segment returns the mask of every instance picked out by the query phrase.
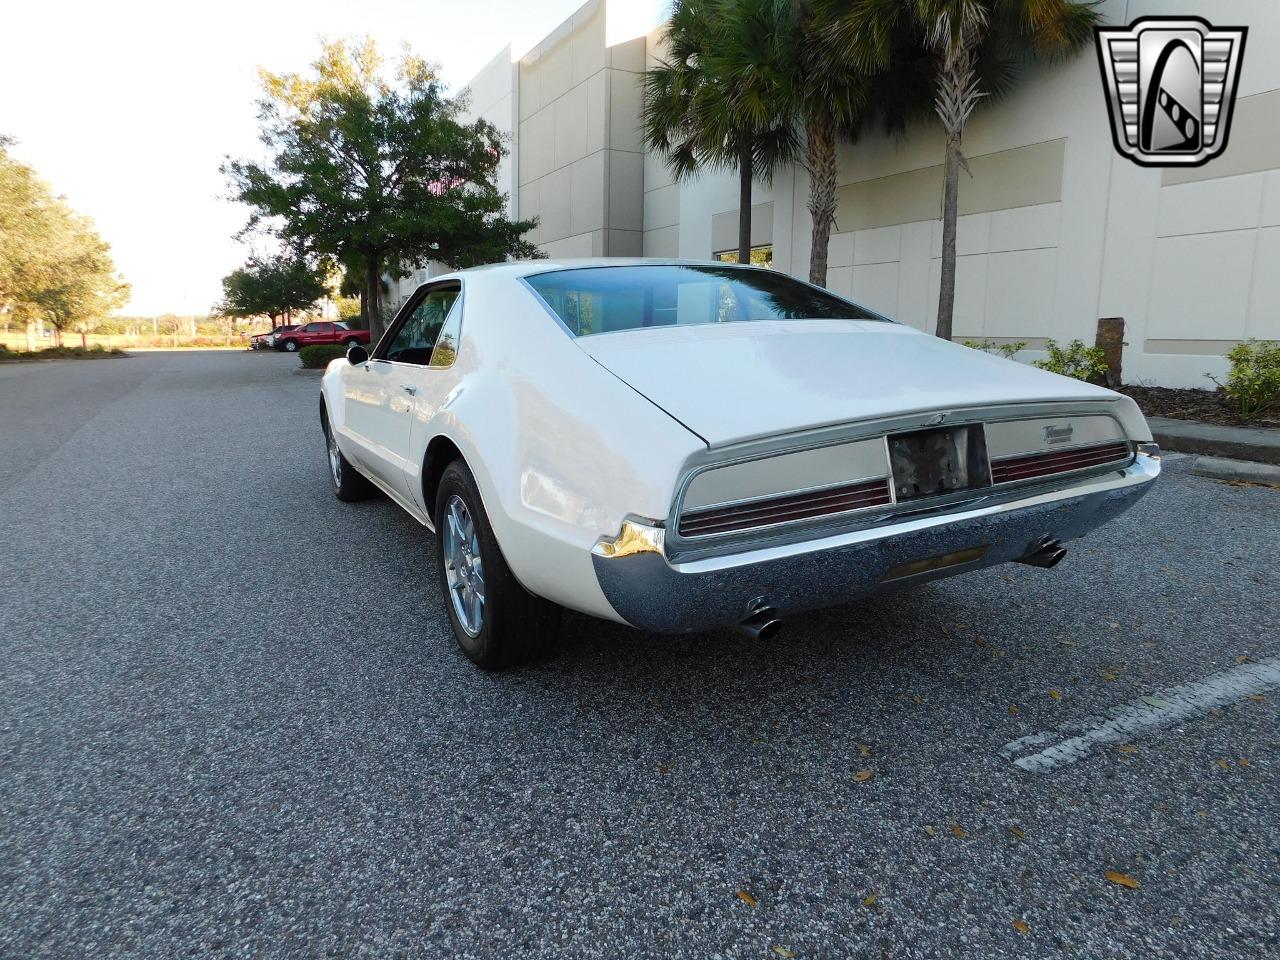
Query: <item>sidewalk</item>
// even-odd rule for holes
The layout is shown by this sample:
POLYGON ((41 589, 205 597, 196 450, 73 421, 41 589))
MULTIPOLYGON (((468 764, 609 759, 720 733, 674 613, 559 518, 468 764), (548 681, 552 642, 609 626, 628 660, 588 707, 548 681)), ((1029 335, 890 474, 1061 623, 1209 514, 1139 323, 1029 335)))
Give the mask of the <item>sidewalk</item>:
POLYGON ((1155 440, 1163 449, 1229 459, 1255 461, 1280 466, 1280 429, 1260 427, 1237 427, 1155 417, 1150 416, 1147 420, 1155 440))
POLYGON ((1163 450, 1199 455, 1191 472, 1214 478, 1266 484, 1280 487, 1280 429, 1260 427, 1237 427, 1155 417, 1148 417, 1153 437, 1163 450))

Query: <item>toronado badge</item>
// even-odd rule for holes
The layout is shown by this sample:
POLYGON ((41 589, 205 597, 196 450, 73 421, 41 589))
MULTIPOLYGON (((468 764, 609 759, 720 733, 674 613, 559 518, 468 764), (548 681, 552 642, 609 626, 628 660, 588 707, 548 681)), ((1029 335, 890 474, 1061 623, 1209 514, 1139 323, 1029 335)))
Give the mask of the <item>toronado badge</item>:
POLYGON ((1144 17, 1123 28, 1095 28, 1098 53, 1116 149, 1139 165, 1152 167, 1199 166, 1222 153, 1226 147, 1246 36, 1247 27, 1214 27, 1200 18, 1144 17))

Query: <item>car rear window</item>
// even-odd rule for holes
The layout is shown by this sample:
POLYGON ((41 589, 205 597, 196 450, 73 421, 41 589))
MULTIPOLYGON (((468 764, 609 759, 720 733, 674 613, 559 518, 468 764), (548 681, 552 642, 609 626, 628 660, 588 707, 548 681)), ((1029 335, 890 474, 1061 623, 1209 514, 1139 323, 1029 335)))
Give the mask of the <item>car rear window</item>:
POLYGON ((530 275, 526 281, 575 337, 660 326, 737 322, 818 319, 837 319, 887 321, 882 316, 832 294, 772 270, 733 266, 659 264, 579 268, 530 275))

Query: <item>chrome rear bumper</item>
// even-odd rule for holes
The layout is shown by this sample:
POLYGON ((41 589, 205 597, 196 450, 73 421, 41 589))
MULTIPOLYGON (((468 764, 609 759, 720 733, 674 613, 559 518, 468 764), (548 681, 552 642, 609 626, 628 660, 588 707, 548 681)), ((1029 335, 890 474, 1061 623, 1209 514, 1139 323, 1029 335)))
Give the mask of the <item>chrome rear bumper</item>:
POLYGON ((636 628, 663 633, 683 633, 740 623, 751 601, 761 598, 782 615, 839 604, 888 586, 937 579, 1019 559, 1033 543, 1046 537, 1063 541, 1078 538, 1125 511, 1144 495, 1160 472, 1159 458, 1140 454, 1131 465, 1058 489, 1029 493, 1025 498, 985 505, 980 501, 952 511, 914 517, 890 525, 854 530, 796 543, 752 549, 723 556, 673 562, 663 553, 663 529, 629 520, 619 537, 600 541, 592 557, 600 587, 619 615, 636 628), (951 565, 919 571, 932 558, 947 558, 951 565))

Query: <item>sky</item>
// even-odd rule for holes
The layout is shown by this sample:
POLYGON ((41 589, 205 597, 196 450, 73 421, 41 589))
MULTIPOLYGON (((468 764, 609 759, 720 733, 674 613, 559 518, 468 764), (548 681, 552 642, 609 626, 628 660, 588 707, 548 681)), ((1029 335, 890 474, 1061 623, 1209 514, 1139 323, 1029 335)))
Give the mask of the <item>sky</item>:
MULTIPOLYGON (((247 210, 226 200, 227 186, 218 168, 225 157, 260 155, 255 103, 259 95, 258 66, 280 73, 304 70, 317 54, 321 38, 372 36, 386 54, 397 54, 406 42, 416 53, 439 64, 445 80, 457 91, 509 42, 517 55, 529 49, 586 0, 230 0, 192 4, 143 0, 43 0, 15 4, 5 13, 7 39, 0 60, 0 132, 18 140, 11 153, 30 165, 78 210, 92 217, 126 280, 132 284, 132 300, 119 312, 136 315, 205 313, 220 298, 220 278, 244 262, 251 248, 231 238, 244 224, 247 210)), ((627 29, 612 19, 637 19, 636 35, 658 20, 663 0, 612 0, 609 30, 627 29)))

